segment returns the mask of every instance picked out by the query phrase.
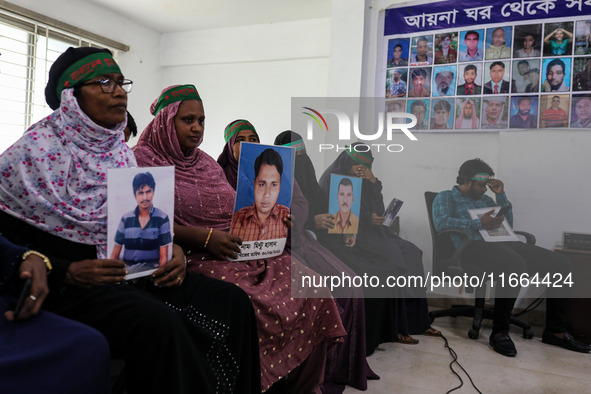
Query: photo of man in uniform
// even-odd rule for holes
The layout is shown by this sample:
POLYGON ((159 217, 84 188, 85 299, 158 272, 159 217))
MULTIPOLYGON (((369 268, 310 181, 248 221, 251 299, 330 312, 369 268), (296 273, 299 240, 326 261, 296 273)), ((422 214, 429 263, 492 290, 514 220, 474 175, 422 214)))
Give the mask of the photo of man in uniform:
POLYGON ((123 215, 119 224, 115 237, 115 244, 110 259, 122 259, 127 265, 128 273, 150 270, 154 270, 168 261, 168 253, 172 243, 171 225, 167 214, 152 204, 155 190, 155 180, 150 172, 136 174, 132 182, 133 192, 138 205, 135 209, 123 215))
POLYGON ((239 237, 243 241, 254 241, 283 238, 287 237, 288 226, 290 226, 289 208, 277 203, 281 187, 281 181, 284 165, 280 154, 274 148, 267 148, 257 157, 254 163, 254 203, 235 212, 232 221, 230 233, 239 237))
POLYGON ((353 184, 351 179, 344 177, 339 181, 337 192, 337 200, 339 209, 335 215, 334 214, 335 227, 328 230, 328 233, 345 234, 358 234, 359 218, 351 210, 354 200, 353 184))

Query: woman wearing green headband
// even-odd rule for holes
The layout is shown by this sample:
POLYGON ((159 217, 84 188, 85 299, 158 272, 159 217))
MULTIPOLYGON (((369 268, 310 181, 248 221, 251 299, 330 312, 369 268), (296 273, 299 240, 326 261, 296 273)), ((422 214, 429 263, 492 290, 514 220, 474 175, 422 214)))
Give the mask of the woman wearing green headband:
POLYGON ((134 151, 140 166, 175 165, 175 239, 181 242, 187 256, 188 270, 224 280, 248 292, 256 313, 259 339, 261 385, 264 392, 279 382, 271 391, 286 382, 294 393, 319 393, 324 373, 327 347, 345 334, 334 299, 320 288, 318 295, 326 298, 305 298, 292 296, 292 265, 294 274, 315 275, 286 251, 281 256, 234 262, 227 259, 236 257, 240 250, 241 239, 229 233, 236 194, 218 163, 198 147, 204 134, 205 113, 201 99, 192 85, 167 87, 150 108, 155 117, 140 136, 134 151), (176 92, 183 88, 184 93, 176 92))
MULTIPOLYGON (((151 278, 123 284, 126 272, 124 261, 106 258, 107 230, 107 168, 137 167, 133 153, 124 141, 127 95, 131 89, 131 81, 125 79, 109 51, 98 48, 69 48, 51 67, 46 92, 47 102, 55 111, 34 125, 13 145, 0 156, 0 166, 3 175, 0 184, 0 232, 15 244, 27 245, 48 257, 53 269, 48 278, 50 293, 44 308, 93 327, 106 337, 113 357, 125 359, 127 393, 254 393, 260 391, 256 329, 253 310, 247 295, 235 286, 200 275, 187 274, 182 250, 175 245, 172 259, 156 271, 151 278), (255 356, 242 363, 241 357, 250 351, 255 356), (239 378, 254 370, 253 374, 237 384, 239 378)), ((67 370, 57 371, 56 379, 69 378, 67 370)), ((59 336, 48 341, 61 341, 59 336)))

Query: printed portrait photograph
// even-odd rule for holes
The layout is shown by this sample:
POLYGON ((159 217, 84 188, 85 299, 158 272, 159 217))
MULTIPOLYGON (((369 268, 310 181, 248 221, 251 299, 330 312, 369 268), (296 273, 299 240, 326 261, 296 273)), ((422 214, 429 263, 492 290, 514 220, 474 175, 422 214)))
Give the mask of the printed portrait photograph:
POLYGON ((505 27, 488 28, 486 31, 485 48, 486 46, 485 57, 486 60, 494 60, 511 58, 512 30, 512 26, 503 26, 505 27))
POLYGON ((591 95, 572 95, 571 114, 571 120, 570 127, 577 128, 587 128, 591 127, 591 95))
POLYGON ((537 92, 539 91, 540 63, 540 59, 520 59, 518 60, 513 60, 512 65, 511 93, 526 93, 537 92))
POLYGON ((582 55, 591 54, 591 20, 586 20, 582 21, 577 21, 575 31, 575 44, 574 55, 582 55))
MULTIPOLYGON (((388 100, 385 104, 385 113, 406 113, 406 100, 388 100)), ((404 124, 408 122, 407 118, 402 117, 398 117, 393 119, 393 123, 400 124, 404 124)))
POLYGON ((386 87, 386 98, 406 97, 407 92, 408 84, 407 86, 408 68, 395 68, 387 70, 386 87))
POLYGON ((435 99, 431 101, 431 115, 430 130, 435 131, 440 131, 453 129, 454 118, 455 100, 451 98, 449 99, 435 99))
POLYGON ((513 96, 511 99, 510 118, 509 127, 513 128, 530 129, 537 128, 538 124, 538 103, 539 101, 538 96, 513 96))
POLYGON ((543 95, 540 97, 539 126, 541 128, 563 128, 568 126, 570 96, 565 94, 561 95, 543 95))
POLYGON ((571 72, 572 58, 548 58, 543 60, 542 73, 542 92, 566 92, 570 91, 571 81, 571 72))
POLYGON ((458 65, 457 85, 456 93, 458 96, 469 95, 480 95, 482 92, 482 86, 483 64, 479 62, 472 64, 462 64, 458 65))
POLYGON ((434 64, 443 64, 454 63, 457 61, 458 49, 458 32, 450 32, 448 33, 435 34, 435 47, 434 64))
POLYGON ((456 108, 455 129, 479 129, 480 119, 479 117, 481 108, 481 102, 479 97, 472 97, 466 98, 463 97, 456 100, 456 108))
POLYGON ((357 234, 359 230, 359 222, 361 198, 362 179, 356 177, 331 174, 331 179, 329 196, 329 211, 335 218, 335 226, 327 232, 334 234, 357 234))
POLYGON ((432 67, 420 67, 418 68, 410 68, 409 75, 409 79, 407 97, 431 97, 431 87, 432 67))
POLYGON ((573 78, 572 91, 587 91, 591 90, 591 57, 575 57, 573 64, 573 78))
POLYGON ((484 48, 483 44, 484 40, 484 29, 475 29, 473 30, 468 30, 460 32, 459 45, 460 50, 459 51, 458 62, 471 62, 483 60, 483 54, 484 48))
POLYGON ((573 22, 554 22, 544 24, 543 56, 563 56, 572 55, 573 49, 573 22))
POLYGON ((411 130, 428 130, 429 118, 430 100, 408 100, 407 105, 407 112, 413 114, 417 118, 417 122, 415 126, 411 130))
POLYGON ((290 208, 293 183, 293 165, 295 154, 293 148, 242 142, 239 162, 237 192, 236 200, 230 233, 239 237, 244 241, 257 241, 271 239, 286 238, 288 228, 284 222, 290 208))
POLYGON ((455 96, 456 77, 457 65, 449 65, 447 66, 437 66, 433 68, 433 88, 432 95, 433 97, 446 96, 455 96))
POLYGON ((395 39, 388 39, 387 60, 387 68, 402 67, 408 66, 410 39, 408 38, 399 38, 395 39))
POLYGON ((410 66, 420 66, 429 65, 433 64, 433 35, 425 35, 423 36, 412 37, 412 41, 410 59, 410 66))
POLYGON ((481 124, 481 129, 498 130, 506 129, 508 126, 508 96, 502 96, 492 96, 484 97, 482 101, 481 124))
POLYGON ((172 256, 172 249, 174 214, 174 167, 112 168, 107 170, 107 217, 108 221, 107 232, 107 258, 124 260, 128 273, 125 279, 131 279, 143 276, 147 276, 168 262, 172 256))
POLYGON ((513 57, 516 58, 539 57, 541 56, 542 40, 541 33, 542 35, 542 24, 533 24, 531 25, 518 25, 514 26, 513 57))
POLYGON ((499 60, 492 62, 486 62, 484 65, 484 77, 483 94, 505 94, 510 93, 510 86, 511 62, 506 60, 504 61, 499 60))

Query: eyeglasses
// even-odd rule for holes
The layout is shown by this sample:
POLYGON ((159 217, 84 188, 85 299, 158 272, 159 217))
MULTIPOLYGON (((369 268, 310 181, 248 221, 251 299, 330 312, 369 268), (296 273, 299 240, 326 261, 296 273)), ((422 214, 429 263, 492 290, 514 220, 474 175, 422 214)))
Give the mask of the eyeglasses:
POLYGON ((113 93, 118 84, 126 93, 130 93, 132 91, 132 87, 133 81, 128 79, 114 80, 110 78, 104 78, 99 80, 82 84, 87 85, 98 84, 100 87, 103 93, 113 93))

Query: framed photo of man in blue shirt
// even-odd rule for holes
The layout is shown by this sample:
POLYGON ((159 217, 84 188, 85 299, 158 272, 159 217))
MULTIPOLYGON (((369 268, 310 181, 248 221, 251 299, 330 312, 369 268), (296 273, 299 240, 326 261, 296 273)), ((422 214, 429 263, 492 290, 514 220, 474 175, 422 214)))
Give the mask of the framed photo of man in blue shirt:
POLYGON ((108 238, 107 245, 107 257, 113 259, 119 259, 125 262, 128 273, 126 280, 149 275, 170 260, 172 256, 173 224, 174 220, 174 167, 145 167, 141 168, 109 169, 107 173, 108 238))

